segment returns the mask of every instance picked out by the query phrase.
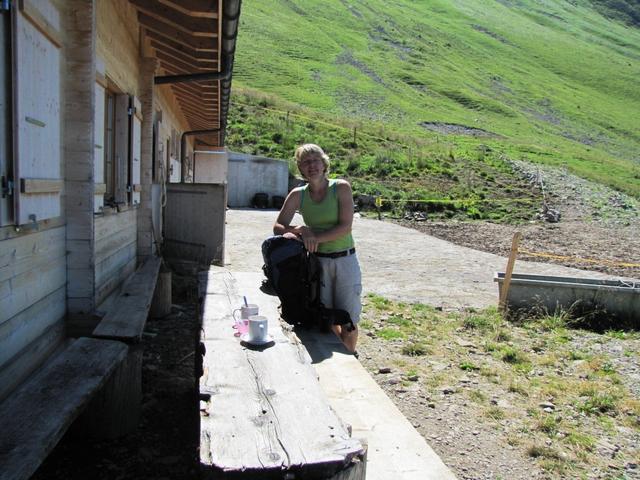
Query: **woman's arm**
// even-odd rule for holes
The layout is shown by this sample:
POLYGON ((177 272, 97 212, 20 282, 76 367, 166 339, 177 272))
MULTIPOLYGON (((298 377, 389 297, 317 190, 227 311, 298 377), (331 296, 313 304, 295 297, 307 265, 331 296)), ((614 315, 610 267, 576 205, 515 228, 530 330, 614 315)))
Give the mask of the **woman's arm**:
POLYGON ((299 226, 291 225, 290 223, 296 211, 300 206, 301 190, 297 188, 291 191, 287 197, 279 213, 273 228, 274 235, 284 235, 288 233, 292 233, 299 237, 303 235, 302 234, 305 230, 311 231, 305 226, 299 226))

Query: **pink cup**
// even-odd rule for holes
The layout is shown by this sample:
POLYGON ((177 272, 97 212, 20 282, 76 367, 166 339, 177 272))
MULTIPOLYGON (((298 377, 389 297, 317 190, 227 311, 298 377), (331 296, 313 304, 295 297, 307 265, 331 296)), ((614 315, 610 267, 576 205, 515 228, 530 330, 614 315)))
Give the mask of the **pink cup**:
POLYGON ((248 333, 249 329, 249 317, 258 314, 259 310, 258 305, 254 304, 248 304, 246 305, 242 305, 240 308, 233 311, 233 315, 235 323, 234 327, 236 330, 235 336, 239 336, 248 333), (236 312, 240 312, 239 318, 236 316, 236 312))

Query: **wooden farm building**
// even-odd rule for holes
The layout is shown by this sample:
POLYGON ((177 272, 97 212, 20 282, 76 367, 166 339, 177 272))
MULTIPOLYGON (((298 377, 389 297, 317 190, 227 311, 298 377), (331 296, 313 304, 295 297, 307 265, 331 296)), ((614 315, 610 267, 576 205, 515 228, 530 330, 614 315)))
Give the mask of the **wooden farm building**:
POLYGON ((0 2, 0 178, 0 414, 2 421, 0 448, 0 478, 28 478, 31 461, 34 470, 109 373, 127 363, 133 377, 139 376, 140 354, 134 347, 140 337, 160 268, 158 252, 209 262, 222 261, 226 199, 226 183, 202 184, 192 183, 194 153, 202 149, 225 158, 224 137, 241 0, 6 0, 0 2), (37 396, 50 409, 59 408, 55 426, 32 425, 15 411, 37 396), (46 375, 40 391, 23 391, 25 383, 46 375), (60 363, 74 371, 73 379, 56 377, 60 363), (62 400, 45 396, 62 389, 66 392, 62 400), (202 228, 193 228, 193 218, 207 218, 202 228))

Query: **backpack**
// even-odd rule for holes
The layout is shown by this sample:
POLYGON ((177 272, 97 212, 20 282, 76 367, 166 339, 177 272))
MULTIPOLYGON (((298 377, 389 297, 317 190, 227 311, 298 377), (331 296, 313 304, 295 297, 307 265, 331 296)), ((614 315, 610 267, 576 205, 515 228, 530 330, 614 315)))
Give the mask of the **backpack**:
POLYGON ((320 300, 321 277, 322 267, 317 257, 306 250, 302 242, 280 236, 274 236, 265 240, 262 245, 262 253, 264 261, 263 271, 267 279, 263 284, 263 290, 272 290, 279 298, 281 302, 281 316, 288 324, 299 325, 305 328, 318 328, 322 331, 329 331, 332 324, 345 325, 349 331, 354 328, 348 312, 338 309, 327 309, 320 300))

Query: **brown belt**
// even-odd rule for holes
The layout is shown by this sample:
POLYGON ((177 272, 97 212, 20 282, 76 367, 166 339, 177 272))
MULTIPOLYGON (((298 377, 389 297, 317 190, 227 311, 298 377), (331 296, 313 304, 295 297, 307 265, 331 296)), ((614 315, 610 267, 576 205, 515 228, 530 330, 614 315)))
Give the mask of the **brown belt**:
POLYGON ((354 246, 353 248, 344 251, 327 253, 316 252, 315 255, 319 257, 330 258, 337 258, 347 256, 354 254, 355 254, 356 250, 354 246))

